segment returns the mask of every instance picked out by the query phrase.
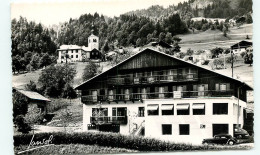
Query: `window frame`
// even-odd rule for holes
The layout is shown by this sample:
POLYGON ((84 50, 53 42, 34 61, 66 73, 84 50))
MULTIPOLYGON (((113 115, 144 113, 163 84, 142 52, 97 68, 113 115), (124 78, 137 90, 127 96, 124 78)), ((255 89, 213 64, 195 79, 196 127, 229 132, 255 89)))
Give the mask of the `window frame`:
POLYGON ((213 108, 212 113, 213 111, 213 115, 228 115, 229 114, 229 110, 228 103, 213 103, 212 108, 213 108), (217 108, 215 106, 217 105, 221 105, 219 109, 218 110, 214 109, 217 108), (220 111, 224 109, 224 108, 223 104, 224 106, 225 104, 225 108, 226 112, 225 112, 220 111))
POLYGON ((190 135, 190 124, 179 124, 179 135, 190 135), (185 127, 189 127, 187 128, 189 130, 185 132, 185 131, 183 131, 183 129, 187 129, 185 127), (184 128, 183 128, 184 127, 184 128))
POLYGON ((162 124, 162 135, 172 135, 172 124, 162 124), (168 131, 167 132, 167 130, 168 130, 168 131))

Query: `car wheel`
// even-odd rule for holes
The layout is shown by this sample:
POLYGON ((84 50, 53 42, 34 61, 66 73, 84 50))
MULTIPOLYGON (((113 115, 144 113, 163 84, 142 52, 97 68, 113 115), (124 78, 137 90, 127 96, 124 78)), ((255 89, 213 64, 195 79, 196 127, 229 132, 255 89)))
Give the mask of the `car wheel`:
POLYGON ((227 143, 230 145, 234 145, 234 141, 231 140, 227 143))
POLYGON ((242 135, 238 135, 237 138, 240 139, 242 138, 242 135))

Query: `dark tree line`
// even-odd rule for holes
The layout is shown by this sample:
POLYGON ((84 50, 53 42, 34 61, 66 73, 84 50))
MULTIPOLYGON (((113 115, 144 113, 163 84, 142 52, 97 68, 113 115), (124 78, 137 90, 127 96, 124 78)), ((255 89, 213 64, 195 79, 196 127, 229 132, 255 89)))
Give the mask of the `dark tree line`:
POLYGON ((94 15, 88 14, 83 15, 78 18, 65 23, 60 27, 58 41, 59 44, 74 44, 88 46, 88 42, 87 37, 91 34, 92 24, 94 25, 94 34, 100 37, 101 50, 102 49, 106 52, 108 47, 107 43, 109 43, 110 48, 115 48, 115 46, 125 46, 134 45, 141 46, 146 44, 155 39, 159 39, 160 34, 164 37, 160 38, 164 41, 165 37, 162 33, 166 34, 168 31, 172 35, 181 34, 187 32, 187 28, 184 22, 180 18, 178 14, 173 14, 164 19, 156 21, 149 19, 151 18, 141 16, 133 15, 123 15, 105 20, 104 16, 95 13, 94 15))
MULTIPOLYGON (((28 22, 26 18, 20 17, 19 20, 15 19, 12 20, 11 25, 12 35, 11 33, 12 45, 12 66, 13 72, 17 71, 18 72, 21 70, 34 70, 39 68, 40 67, 46 66, 50 64, 55 61, 55 52, 57 47, 50 35, 51 34, 48 28, 44 28, 40 23, 38 24, 32 21, 28 22)), ((51 29, 51 32, 55 31, 51 29)))

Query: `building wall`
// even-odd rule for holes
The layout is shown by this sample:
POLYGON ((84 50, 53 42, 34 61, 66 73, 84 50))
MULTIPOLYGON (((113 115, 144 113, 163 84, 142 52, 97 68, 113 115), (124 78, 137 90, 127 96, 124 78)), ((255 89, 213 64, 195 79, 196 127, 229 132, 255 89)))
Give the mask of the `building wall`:
MULTIPOLYGON (((120 125, 120 133, 123 134, 128 135, 130 130, 133 128, 133 124, 136 123, 138 127, 141 124, 144 119, 144 117, 138 117, 138 107, 143 107, 145 106, 144 103, 143 103, 139 101, 135 101, 134 103, 130 101, 125 102, 121 102, 115 103, 117 102, 111 102, 110 104, 106 102, 102 102, 101 108, 108 108, 108 116, 112 116, 112 108, 119 107, 127 107, 127 117, 128 121, 126 125, 120 125)), ((90 105, 83 104, 83 131, 88 131, 88 124, 91 124, 90 119, 90 118, 92 115, 92 108, 97 108, 98 106, 94 104, 90 105)))
MULTIPOLYGON (((233 124, 237 124, 237 113, 232 111, 234 111, 233 104, 237 104, 237 99, 227 98, 214 98, 210 99, 191 99, 163 100, 145 100, 146 110, 148 104, 159 104, 159 115, 153 116, 149 116, 145 112, 145 136, 147 137, 158 138, 162 140, 177 142, 183 142, 195 144, 200 144, 204 138, 209 138, 213 136, 213 129, 212 124, 228 124, 229 132, 230 135, 233 135, 233 124), (213 103, 228 103, 228 115, 213 115, 213 103), (177 103, 190 103, 190 115, 177 115, 177 109, 176 107, 177 103), (169 116, 162 116, 161 111, 161 103, 166 104, 174 104, 174 115, 169 116), (205 115, 193 115, 192 110, 192 103, 205 103, 205 115), (190 131, 189 135, 179 135, 179 124, 190 124, 190 131), (162 124, 172 124, 172 135, 162 135, 162 124), (205 128, 201 129, 199 125, 205 125, 205 128)), ((239 124, 244 125, 243 118, 243 109, 239 118, 239 124)), ((246 103, 240 100, 240 105, 242 109, 246 107, 246 103)))
MULTIPOLYGON (((108 108, 108 116, 112 116, 112 107, 127 107, 128 121, 126 125, 120 125, 120 133, 122 134, 129 135, 132 130, 134 122, 136 123, 138 128, 144 120, 145 122, 145 137, 155 138, 168 141, 179 142, 183 142, 196 144, 200 144, 204 138, 209 138, 213 136, 213 124, 228 124, 229 134, 233 136, 233 124, 237 124, 237 109, 233 107, 236 106, 238 102, 237 98, 227 98, 210 98, 205 99, 201 98, 185 99, 163 99, 143 100, 143 103, 139 101, 135 102, 127 101, 126 103, 122 102, 114 103, 116 102, 106 103, 102 103, 102 108, 108 108), (213 103, 228 103, 228 115, 213 115, 213 103), (176 105, 183 103, 190 103, 190 115, 177 115, 177 110, 176 105), (205 115, 193 115, 192 108, 192 103, 205 103, 205 115), (151 104, 159 104, 159 115, 153 116, 147 116, 147 105, 151 104), (174 104, 174 115, 163 115, 162 117, 161 106, 163 104, 174 104), (179 124, 190 124, 190 135, 179 135, 179 124), (162 135, 162 124, 172 124, 172 135, 162 135), (138 107, 145 107, 145 117, 138 117, 138 112, 138 107), (199 125, 205 125, 205 128, 201 129, 199 125), (137 116, 137 117, 130 117, 132 116, 137 116)), ((97 108, 97 105, 89 105, 83 104, 83 131, 88 131, 87 125, 90 124, 90 118, 92 115, 92 108, 97 108)), ((239 118, 239 123, 243 128, 243 111, 242 109, 239 118)), ((239 104, 243 110, 246 107, 246 103, 240 100, 239 104)))
POLYGON ((69 57, 68 59, 67 57, 67 62, 75 62, 82 61, 82 57, 83 51, 82 49, 71 49, 67 50, 59 50, 59 56, 57 62, 60 63, 65 63, 66 61, 66 51, 68 51, 68 53, 67 53, 69 57))
POLYGON ((99 48, 99 37, 92 35, 89 37, 88 38, 88 47, 90 47, 90 51, 94 49, 94 48, 98 50, 99 48))

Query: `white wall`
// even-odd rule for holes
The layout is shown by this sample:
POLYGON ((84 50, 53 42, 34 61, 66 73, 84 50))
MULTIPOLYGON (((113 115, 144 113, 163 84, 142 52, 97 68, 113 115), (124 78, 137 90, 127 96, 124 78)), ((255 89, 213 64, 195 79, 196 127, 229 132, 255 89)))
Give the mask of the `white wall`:
MULTIPOLYGON (((183 142, 187 143, 200 144, 204 138, 209 138, 213 136, 212 129, 212 124, 229 124, 229 134, 233 136, 233 124, 237 124, 237 117, 236 112, 233 111, 233 105, 238 103, 236 98, 229 97, 225 97, 221 98, 206 98, 174 99, 148 99, 143 101, 143 103, 139 101, 134 103, 130 101, 117 103, 113 102, 109 104, 105 102, 101 107, 104 108, 108 108, 108 116, 112 116, 112 107, 127 107, 129 115, 129 112, 138 114, 138 107, 145 107, 145 117, 135 117, 135 119, 132 119, 130 124, 137 123, 139 126, 145 118, 145 136, 148 137, 157 138, 163 140, 177 142, 183 142), (213 115, 213 103, 228 103, 228 115, 213 115), (177 111, 176 106, 179 103, 190 103, 190 115, 177 115, 177 111), (205 115, 193 115, 192 108, 192 103, 205 103, 205 115), (161 104, 174 104, 174 115, 162 116, 161 111, 161 104), (153 116, 147 116, 147 104, 159 104, 159 115, 153 116), (190 124, 190 135, 179 135, 179 124, 190 124), (172 135, 162 135, 162 124, 172 124, 172 135), (207 126, 203 129, 199 128, 201 124, 207 126)), ((83 131, 87 131, 87 125, 90 124, 90 118, 92 115, 92 108, 97 108, 97 105, 87 105, 83 104, 83 131)), ((120 125, 120 134, 129 134, 129 116, 127 125, 120 125)), ((243 111, 241 109, 241 114, 239 118, 239 124, 243 125, 243 111)), ((242 109, 246 107, 246 103, 240 100, 239 103, 242 109)))
MULTIPOLYGON (((101 108, 108 108, 108 116, 112 116, 112 108, 117 107, 127 107, 127 111, 128 123, 125 125, 120 125, 120 133, 123 134, 128 135, 129 133, 129 128, 131 128, 132 130, 133 124, 134 123, 135 123, 139 126, 142 122, 144 119, 144 117, 138 117, 138 107, 143 107, 145 106, 144 103, 143 103, 139 101, 135 101, 134 104, 132 101, 128 101, 125 103, 126 102, 121 102, 115 103, 117 102, 110 102, 110 104, 106 102, 102 102, 101 108)), ((90 118, 92 115, 92 108, 97 108, 97 105, 89 105, 83 104, 83 131, 87 131, 87 125, 90 124, 90 118)))
MULTIPOLYGON (((200 144, 204 138, 209 138, 213 136, 212 129, 212 124, 229 124, 229 134, 233 136, 233 124, 237 124, 237 116, 234 116, 233 111, 233 103, 237 104, 237 100, 234 100, 230 98, 220 98, 216 99, 212 98, 213 99, 194 99, 164 100, 144 100, 146 106, 149 104, 159 104, 159 115, 155 116, 147 116, 147 113, 145 113, 145 136, 149 137, 158 138, 162 140, 177 142, 183 142, 196 144, 200 144), (228 115, 213 115, 213 103, 228 103, 228 115), (177 115, 177 111, 176 107, 177 103, 190 103, 190 115, 177 115), (165 104, 174 104, 174 115, 170 116, 162 116, 160 108, 162 103, 165 104), (192 115, 192 103, 205 103, 205 115, 192 115), (190 124, 190 135, 179 135, 179 124, 190 124), (172 124, 172 135, 162 135, 162 124, 172 124), (200 129, 200 124, 206 125, 205 129, 200 129)), ((243 112, 240 117, 239 122, 243 127, 243 112)), ((247 103, 240 101, 240 106, 245 107, 247 103)))

